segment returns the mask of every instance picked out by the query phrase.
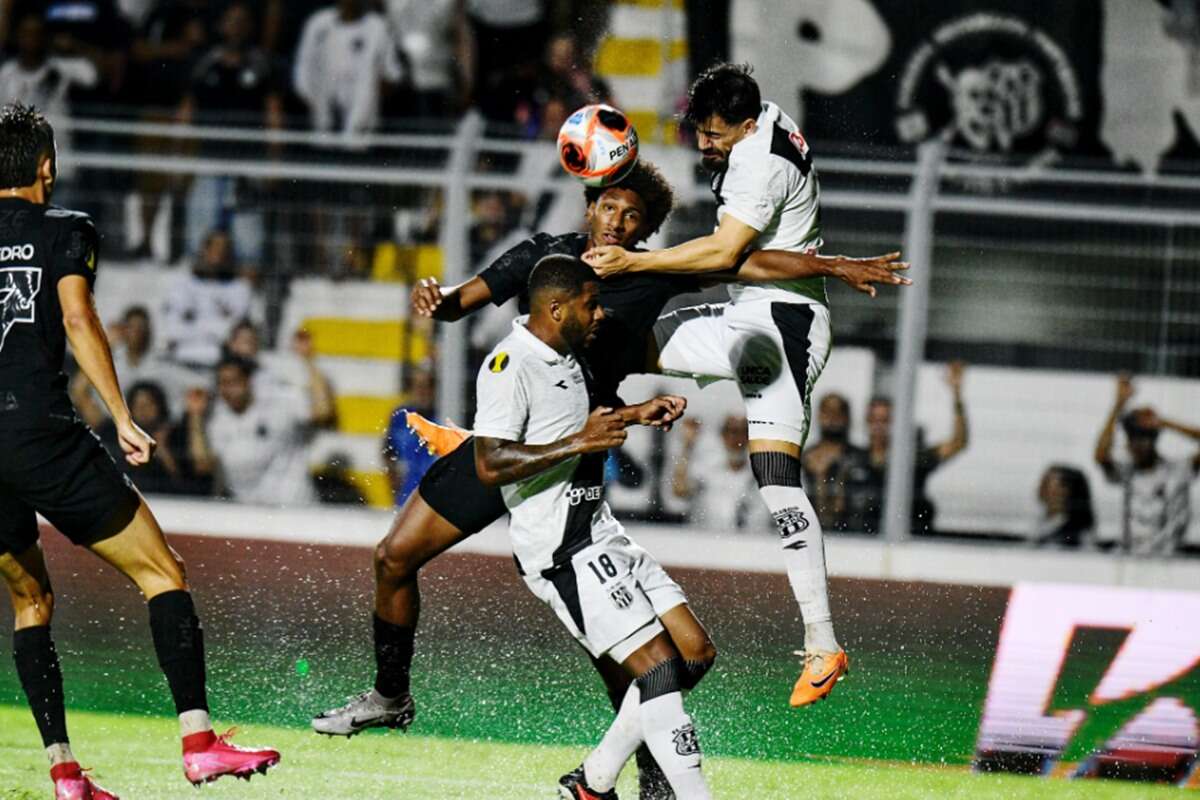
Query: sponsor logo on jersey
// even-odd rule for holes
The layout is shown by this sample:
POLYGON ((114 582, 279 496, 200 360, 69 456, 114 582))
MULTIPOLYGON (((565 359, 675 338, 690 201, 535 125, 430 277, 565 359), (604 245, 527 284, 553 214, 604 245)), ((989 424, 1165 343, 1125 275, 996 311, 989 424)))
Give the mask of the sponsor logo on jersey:
POLYGON ((29 260, 33 258, 35 254, 35 248, 33 244, 27 243, 19 245, 10 245, 0 246, 0 261, 29 260))
POLYGON ((999 154, 1022 153, 1033 163, 1053 163, 1061 150, 1073 147, 1085 112, 1077 74, 1062 47, 1049 34, 1017 16, 982 11, 954 18, 935 29, 908 58, 898 86, 896 129, 901 140, 912 143, 936 137, 976 153, 981 159, 999 154))
POLYGON ((610 591, 610 598, 617 609, 622 610, 629 608, 632 604, 634 600, 634 596, 629 588, 623 585, 619 585, 610 591))
POLYGON ((509 355, 505 352, 499 352, 488 363, 489 370, 493 373, 500 373, 507 367, 510 361, 509 355))
POLYGON ((677 754, 681 756, 698 755, 701 751, 697 736, 693 725, 690 723, 673 731, 673 739, 677 754))
POLYGON ((785 539, 795 534, 800 533, 808 529, 810 524, 802 510, 796 507, 788 507, 772 514, 780 532, 781 538, 785 539))
POLYGON ((571 506, 576 506, 585 501, 589 502, 602 500, 603 486, 590 486, 588 487, 573 487, 568 492, 568 498, 571 506))
POLYGON ((41 287, 42 269, 33 267, 0 268, 0 327, 0 350, 2 350, 8 335, 13 326, 18 323, 34 324, 36 317, 36 309, 35 300, 41 287))

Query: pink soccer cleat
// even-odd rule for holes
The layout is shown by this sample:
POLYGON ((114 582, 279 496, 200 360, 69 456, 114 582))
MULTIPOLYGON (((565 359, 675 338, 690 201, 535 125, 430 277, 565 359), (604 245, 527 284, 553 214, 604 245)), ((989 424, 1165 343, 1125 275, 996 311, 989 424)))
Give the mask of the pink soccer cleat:
POLYGON ((51 767, 51 778, 54 783, 56 800, 119 800, 118 796, 95 784, 77 762, 70 762, 51 767))
POLYGON ((228 743, 237 730, 232 729, 218 736, 211 731, 187 736, 183 738, 183 757, 185 776, 194 785, 215 781, 222 776, 231 775, 248 781, 254 773, 265 774, 267 770, 280 762, 280 753, 270 748, 254 749, 238 747, 228 743))

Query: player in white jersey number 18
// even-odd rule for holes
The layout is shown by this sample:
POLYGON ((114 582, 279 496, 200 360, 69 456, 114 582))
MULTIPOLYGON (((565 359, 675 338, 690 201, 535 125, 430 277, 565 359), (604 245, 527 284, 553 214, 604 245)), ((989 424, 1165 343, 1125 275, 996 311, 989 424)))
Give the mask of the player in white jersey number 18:
MULTIPOLYGON (((768 284, 730 284, 730 302, 683 309, 661 318, 655 328, 659 368, 664 374, 736 380, 745 402, 750 431, 750 460, 759 488, 779 528, 788 575, 805 624, 804 666, 791 694, 791 705, 804 706, 826 697, 848 669, 848 661, 834 634, 828 596, 822 531, 815 511, 801 486, 801 450, 809 430, 811 393, 830 353, 830 323, 823 276, 768 284)), ((815 252, 821 245, 819 187, 809 147, 794 122, 773 103, 763 101, 748 66, 720 64, 704 72, 690 88, 687 117, 697 130, 697 143, 718 202, 715 232, 662 251, 634 252, 611 246, 593 248, 583 258, 603 277, 625 272, 700 272, 734 267, 747 251, 815 252)), ((893 285, 906 285, 910 281, 893 272, 893 285)))

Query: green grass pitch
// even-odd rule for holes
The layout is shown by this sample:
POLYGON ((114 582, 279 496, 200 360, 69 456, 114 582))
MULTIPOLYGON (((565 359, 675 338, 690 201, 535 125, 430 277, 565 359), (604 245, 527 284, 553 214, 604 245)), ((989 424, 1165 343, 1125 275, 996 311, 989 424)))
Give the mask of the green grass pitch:
MULTIPOLYGON (((237 739, 249 744, 272 744, 284 753, 281 765, 265 777, 256 776, 249 784, 228 778, 195 792, 183 778, 179 760, 176 723, 170 718, 79 712, 70 715, 73 743, 82 763, 93 766, 98 781, 128 800, 321 797, 330 800, 402 797, 406 800, 453 800, 457 798, 500 800, 552 800, 558 775, 579 763, 587 748, 532 745, 413 736, 398 733, 364 734, 350 740, 324 738, 299 729, 257 725, 242 729, 237 739)), ((907 800, 930 798, 1074 798, 1090 800, 1180 798, 1179 789, 1099 781, 1073 782, 1009 776, 972 775, 961 767, 950 768, 873 763, 778 762, 717 757, 706 759, 706 770, 716 798, 791 798, 802 797, 907 800)), ((30 715, 24 707, 0 706, 0 798, 7 800, 41 800, 52 795, 46 765, 30 715)), ((618 787, 624 798, 637 798, 629 774, 618 787)))

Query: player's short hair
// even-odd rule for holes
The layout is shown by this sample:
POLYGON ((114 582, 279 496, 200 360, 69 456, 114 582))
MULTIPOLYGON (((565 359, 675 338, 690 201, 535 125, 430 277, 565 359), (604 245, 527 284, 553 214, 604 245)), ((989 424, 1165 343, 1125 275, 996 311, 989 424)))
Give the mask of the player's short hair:
POLYGON ((247 379, 252 377, 256 369, 256 365, 251 361, 243 357, 232 354, 226 353, 216 365, 216 372, 227 367, 234 367, 241 371, 247 379))
POLYGON ((671 212, 674 204, 674 194, 671 185, 655 165, 640 158, 629 174, 616 184, 606 187, 585 187, 585 201, 590 205, 598 200, 608 189, 615 188, 631 190, 640 196, 646 208, 646 213, 642 228, 642 234, 637 242, 642 241, 657 232, 671 212))
POLYGON ((1159 429, 1143 425, 1142 421, 1147 414, 1148 408, 1136 408, 1124 414, 1121 419, 1121 423, 1127 438, 1158 439, 1159 429))
POLYGON ((705 70, 692 84, 689 90, 685 120, 695 126, 699 126, 715 115, 731 125, 736 125, 747 119, 756 119, 761 111, 761 95, 757 82, 751 77, 752 67, 748 64, 717 63, 705 70))
POLYGON ((15 102, 0 109, 0 188, 14 188, 30 186, 37 182, 39 162, 46 156, 54 157, 54 129, 41 113, 31 106, 15 102))
POLYGON ((530 275, 528 287, 531 300, 540 294, 551 291, 561 292, 569 297, 576 297, 583 291, 585 284, 599 280, 591 267, 577 257, 565 254, 554 254, 543 257, 536 263, 530 275))

